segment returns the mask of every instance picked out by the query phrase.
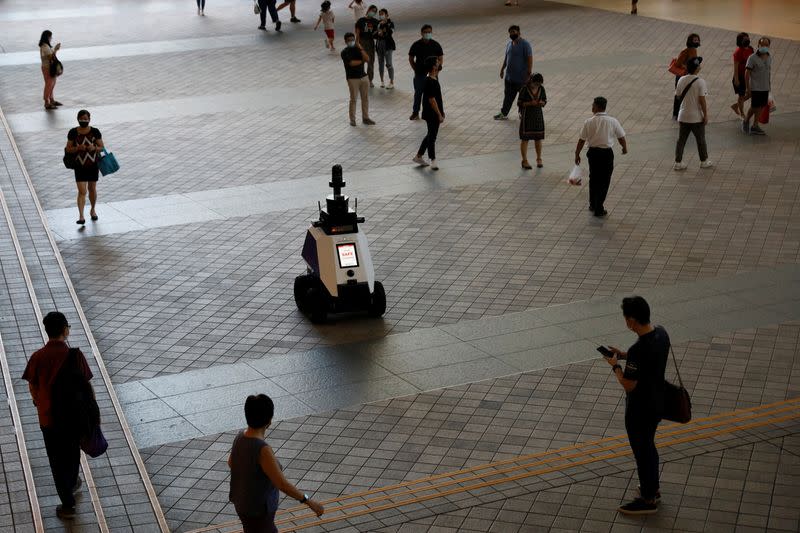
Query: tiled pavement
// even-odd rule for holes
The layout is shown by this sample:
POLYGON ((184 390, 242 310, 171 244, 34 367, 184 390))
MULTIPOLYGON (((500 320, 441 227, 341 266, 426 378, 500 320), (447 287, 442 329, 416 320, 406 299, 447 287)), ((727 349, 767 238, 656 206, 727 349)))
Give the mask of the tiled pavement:
MULTIPOLYGON (((308 31, 316 7, 300 3, 301 26, 288 26, 283 34, 252 35, 253 18, 242 2, 209 0, 208 17, 196 18, 187 2, 64 4, 48 11, 13 0, 0 15, 0 67, 0 104, 18 130, 16 137, 40 198, 47 210, 70 206, 74 194, 70 176, 59 168, 65 121, 38 112, 40 73, 30 44, 46 22, 64 44, 65 74, 56 91, 66 106, 55 117, 89 106, 124 170, 101 183, 101 201, 147 200, 164 228, 64 241, 59 245, 113 380, 134 388, 140 380, 231 363, 261 359, 265 368, 312 348, 405 332, 424 338, 423 328, 503 324, 510 313, 576 302, 635 291, 666 290, 677 283, 716 284, 735 274, 774 271, 798 263, 797 169, 798 43, 775 38, 774 92, 780 107, 767 139, 738 137, 729 110, 729 55, 734 32, 703 26, 704 73, 712 90, 710 140, 715 170, 677 174, 669 171, 674 131, 668 116, 671 82, 663 67, 695 26, 536 1, 513 11, 483 1, 394 2, 389 6, 398 25, 398 91, 373 95, 374 130, 346 126, 340 63, 322 50, 319 35, 308 31), (219 189, 235 186, 286 191, 324 173, 337 161, 360 178, 348 182, 350 195, 359 196, 379 274, 389 289, 390 307, 383 321, 342 320, 332 326, 312 327, 296 313, 287 288, 301 268, 296 252, 314 202, 294 197, 283 208, 249 211, 247 197, 230 201, 222 220, 190 219, 167 195, 177 193, 213 195, 219 189), (453 161, 452 176, 418 175, 427 185, 380 191, 380 181, 360 187, 359 179, 392 176, 420 140, 420 125, 408 122, 408 69, 402 53, 422 22, 432 22, 447 54, 443 77, 448 117, 440 142, 442 164, 453 161), (501 89, 495 73, 506 27, 516 21, 533 41, 549 93, 544 172, 521 175, 514 161, 517 122, 493 123, 501 89), (599 91, 612 96, 612 111, 628 129, 632 157, 618 157, 607 221, 595 221, 584 214, 585 190, 564 185, 570 147, 590 101, 599 91), (473 157, 485 158, 471 173, 489 173, 485 183, 458 181, 473 157), (84 30, 75 15, 113 33, 84 30)), ((510 376, 366 404, 369 391, 357 390, 341 409, 280 421, 269 435, 291 477, 323 497, 620 432, 620 392, 601 363, 559 361, 546 371, 513 366, 510 376)), ((665 473, 691 473, 675 483, 658 521, 629 523, 608 513, 631 471, 508 499, 503 515, 476 500, 418 515, 403 527, 426 529, 455 524, 465 512, 492 521, 499 532, 548 522, 567 529, 690 528, 725 529, 733 518, 758 529, 793 527, 797 506, 779 493, 798 484, 786 451, 767 453, 764 446, 797 452, 796 438, 765 435, 744 446, 666 462, 665 473), (763 485, 735 487, 716 501, 688 501, 710 482, 729 479, 729 465, 716 456, 749 449, 765 462, 763 485), (594 502, 566 499, 572 491, 594 492, 594 502)), ((718 412, 797 396, 797 323, 785 314, 751 323, 749 311, 728 324, 704 316, 709 334, 683 337, 677 353, 688 371, 698 413, 718 412)), ((230 518, 224 460, 232 435, 215 431, 196 439, 165 426, 170 443, 143 451, 170 525, 181 531, 230 518)), ((2 263, 8 288, 1 308, 14 310, 14 323, 4 320, 1 332, 18 366, 40 341, 14 261, 2 263)), ((39 297, 46 284, 57 304, 65 295, 30 207, 13 199, 14 224, 35 238, 23 242, 39 297)), ((2 454, 14 525, 27 523, 25 506, 17 500, 13 442, 3 441, 2 454)), ((40 451, 34 462, 47 515, 54 499, 40 451)), ((141 511, 107 501, 112 527, 141 511)), ((339 35, 350 15, 338 5, 339 35)), ((27 404, 27 435, 38 435, 27 404)), ((679 308, 671 310, 685 323, 697 320, 679 308)), ((286 416, 307 412, 278 404, 286 416)), ((10 514, 0 501, 0 527, 10 514)), ((292 392, 291 380, 275 384, 292 392)))

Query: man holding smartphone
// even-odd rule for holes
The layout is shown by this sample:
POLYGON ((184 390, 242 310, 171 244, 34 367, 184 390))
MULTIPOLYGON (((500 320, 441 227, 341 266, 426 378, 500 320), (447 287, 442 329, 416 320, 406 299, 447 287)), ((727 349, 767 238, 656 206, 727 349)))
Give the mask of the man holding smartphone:
POLYGON ((618 508, 619 513, 629 515, 645 515, 657 512, 657 501, 660 497, 659 486, 659 459, 654 440, 657 427, 660 421, 664 406, 665 369, 670 346, 669 336, 663 327, 650 325, 650 308, 645 299, 639 296, 623 298, 621 307, 627 327, 638 335, 638 340, 625 353, 610 345, 605 353, 599 347, 615 376, 626 392, 625 427, 636 462, 640 484, 640 497, 618 508), (618 362, 626 359, 624 371, 618 362))

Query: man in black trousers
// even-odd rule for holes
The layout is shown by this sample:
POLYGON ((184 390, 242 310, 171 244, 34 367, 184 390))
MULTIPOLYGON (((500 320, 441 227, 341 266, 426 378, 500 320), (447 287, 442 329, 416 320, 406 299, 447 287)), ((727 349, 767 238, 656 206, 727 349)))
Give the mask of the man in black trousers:
POLYGON ((581 131, 575 154, 575 164, 580 165, 581 159, 580 154, 583 148, 584 144, 588 144, 587 156, 589 163, 589 209, 598 217, 603 217, 608 213, 604 208, 604 202, 606 198, 613 170, 614 154, 612 149, 617 139, 622 147, 622 154, 627 154, 627 145, 624 131, 618 120, 606 114, 607 100, 603 97, 595 97, 592 106, 593 117, 585 121, 581 131))
POLYGON ((614 354, 606 359, 617 380, 626 392, 625 425, 629 440, 636 462, 640 484, 640 496, 618 508, 618 512, 627 515, 643 515, 657 513, 657 503, 660 498, 659 483, 659 458, 655 442, 655 434, 664 409, 664 390, 665 370, 670 347, 670 338, 662 326, 652 326, 650 322, 650 308, 645 299, 639 296, 623 298, 622 311, 627 327, 639 337, 626 353, 612 346, 607 347, 614 354), (618 360, 626 360, 624 371, 618 360))

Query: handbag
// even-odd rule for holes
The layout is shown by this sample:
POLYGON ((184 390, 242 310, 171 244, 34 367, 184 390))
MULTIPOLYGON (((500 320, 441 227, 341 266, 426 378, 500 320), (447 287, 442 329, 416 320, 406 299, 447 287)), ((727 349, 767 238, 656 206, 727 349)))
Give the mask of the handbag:
POLYGON ((255 15, 260 15, 261 11, 259 5, 258 6, 257 0, 254 0, 254 4, 253 9, 255 15))
POLYGON ((691 408, 691 401, 689 393, 683 385, 676 359, 670 345, 670 353, 675 366, 678 381, 678 385, 671 383, 665 379, 664 384, 664 406, 662 418, 672 421, 682 423, 687 423, 692 419, 691 408))
POLYGON ((104 147, 101 151, 101 156, 98 162, 98 167, 103 176, 115 173, 119 170, 120 166, 113 153, 107 151, 104 147))
POLYGON ((63 69, 64 71, 63 64, 58 59, 54 53, 51 60, 49 68, 49 72, 52 77, 57 77, 63 74, 63 69))
POLYGON ((64 150, 63 162, 64 166, 68 169, 73 169, 77 168, 77 162, 75 154, 68 152, 66 148, 64 150))
POLYGON ((672 58, 668 68, 668 71, 676 76, 683 76, 687 74, 687 70, 678 66, 677 63, 677 58, 672 58))
POLYGON ((95 425, 91 430, 89 434, 80 439, 80 446, 81 450, 92 458, 96 458, 105 453, 108 447, 108 443, 99 425, 95 425))

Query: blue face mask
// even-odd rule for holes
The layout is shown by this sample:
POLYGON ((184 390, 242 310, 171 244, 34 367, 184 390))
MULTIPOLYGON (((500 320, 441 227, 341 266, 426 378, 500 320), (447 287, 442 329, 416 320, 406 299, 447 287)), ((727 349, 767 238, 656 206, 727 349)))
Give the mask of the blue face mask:
POLYGON ((372 12, 371 12, 367 15, 372 18, 376 18, 377 14, 378 13, 372 12))
POLYGON ((347 41, 346 44, 347 47, 351 48, 355 46, 355 41, 347 41))
POLYGON ((380 15, 379 18, 381 20, 385 20, 386 17, 384 15, 380 15))
POLYGON ((769 54, 770 51, 768 47, 761 47, 758 49, 758 53, 761 54, 769 54))
POLYGON ((423 39, 428 40, 430 40, 432 37, 432 33, 428 32, 427 32, 423 34, 423 39))

